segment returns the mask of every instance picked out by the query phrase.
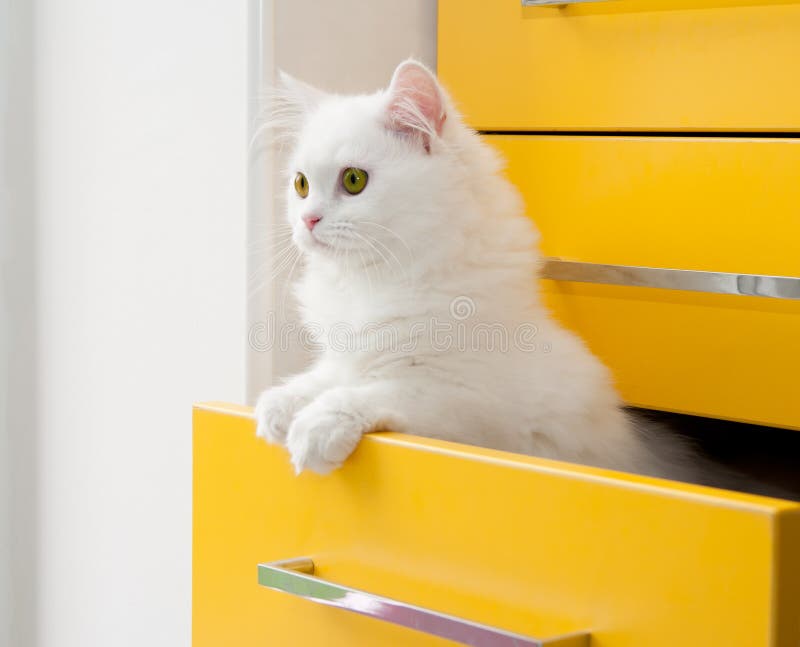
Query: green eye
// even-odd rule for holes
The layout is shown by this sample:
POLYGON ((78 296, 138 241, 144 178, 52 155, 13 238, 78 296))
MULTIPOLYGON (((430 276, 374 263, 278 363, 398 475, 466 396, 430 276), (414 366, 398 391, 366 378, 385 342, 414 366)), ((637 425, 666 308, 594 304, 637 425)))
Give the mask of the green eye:
POLYGON ((308 181, 306 177, 303 173, 299 172, 295 175, 294 183, 294 187, 298 195, 302 198, 307 198, 309 191, 309 185, 308 181))
POLYGON ((351 167, 344 170, 342 176, 342 185, 347 192, 353 195, 358 194, 363 191, 363 190, 367 184, 368 178, 367 172, 361 169, 351 167))

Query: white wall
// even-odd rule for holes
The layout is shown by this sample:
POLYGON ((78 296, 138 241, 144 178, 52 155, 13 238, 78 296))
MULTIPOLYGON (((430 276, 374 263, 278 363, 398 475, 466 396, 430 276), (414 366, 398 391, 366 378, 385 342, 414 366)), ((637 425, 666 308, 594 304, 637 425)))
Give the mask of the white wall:
POLYGON ((185 646, 189 644, 191 567, 191 403, 203 399, 244 400, 245 369, 245 237, 247 4, 243 2, 60 0, 34 0, 32 95, 26 109, 32 117, 31 139, 17 141, 13 155, 33 146, 33 193, 12 217, 22 235, 33 226, 34 283, 27 286, 27 303, 17 299, 12 319, 32 322, 37 340, 27 359, 34 359, 34 420, 25 401, 15 404, 13 433, 23 453, 32 447, 36 458, 32 471, 16 473, 15 494, 28 496, 16 512, 34 511, 26 549, 20 538, 14 560, 22 556, 13 584, 24 598, 34 581, 34 595, 14 629, 14 647, 185 646))
MULTIPOLYGON (((262 46, 261 60, 266 62, 260 74, 254 75, 254 80, 268 84, 272 82, 274 65, 324 90, 341 93, 371 92, 387 86, 397 63, 412 55, 436 69, 437 0, 338 0, 331 2, 316 0, 263 0, 262 5, 262 46)), ((249 274, 256 278, 251 281, 248 320, 250 326, 265 320, 265 313, 270 310, 275 313, 278 324, 296 318, 286 304, 284 285, 287 271, 270 285, 262 287, 263 268, 269 265, 260 250, 269 250, 272 245, 260 245, 257 239, 251 241, 249 274)), ((251 238, 264 236, 264 221, 282 221, 280 194, 275 201, 272 181, 281 162, 262 158, 255 160, 251 175, 255 190, 251 194, 250 225, 251 238)), ((249 352, 248 400, 252 403, 260 391, 277 379, 300 370, 309 358, 298 347, 284 353, 249 352)))

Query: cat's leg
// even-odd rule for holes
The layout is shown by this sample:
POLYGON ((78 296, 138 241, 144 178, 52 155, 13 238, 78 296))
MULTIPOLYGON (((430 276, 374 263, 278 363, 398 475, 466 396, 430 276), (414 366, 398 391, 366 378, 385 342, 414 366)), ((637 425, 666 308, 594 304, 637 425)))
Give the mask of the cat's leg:
POLYGON ((327 390, 297 413, 289 429, 286 445, 297 474, 306 469, 325 474, 339 467, 354 450, 364 433, 381 430, 404 432, 409 431, 406 417, 402 412, 411 402, 407 389, 401 382, 386 380, 365 385, 337 387, 327 390))
POLYGON ((330 374, 324 369, 318 366, 305 373, 299 374, 291 378, 284 383, 265 390, 259 398, 255 410, 255 415, 257 423, 257 435, 274 444, 285 445, 287 433, 295 414, 305 406, 333 383, 330 374))

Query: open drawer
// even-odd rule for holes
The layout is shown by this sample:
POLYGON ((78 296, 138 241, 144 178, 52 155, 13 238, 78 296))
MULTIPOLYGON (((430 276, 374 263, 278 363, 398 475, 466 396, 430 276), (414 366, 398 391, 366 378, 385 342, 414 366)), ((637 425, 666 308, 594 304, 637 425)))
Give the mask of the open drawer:
MULTIPOLYGON (((326 477, 293 474, 285 451, 257 440, 250 408, 212 404, 195 407, 194 421, 193 647, 314 646, 453 645, 450 641, 259 586, 257 564, 300 557, 313 559, 317 578, 514 633, 548 640, 573 634, 572 643, 605 647, 795 646, 800 640, 800 504, 545 460, 398 434, 368 435, 342 469, 326 477)), ((374 596, 353 594, 363 614, 374 611, 374 596)))

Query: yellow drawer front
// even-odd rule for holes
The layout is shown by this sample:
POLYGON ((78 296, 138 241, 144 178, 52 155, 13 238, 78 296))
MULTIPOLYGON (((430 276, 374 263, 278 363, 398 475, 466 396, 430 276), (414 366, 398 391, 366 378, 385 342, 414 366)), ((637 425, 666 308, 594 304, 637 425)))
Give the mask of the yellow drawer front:
MULTIPOLYGON (((523 191, 528 212, 541 231, 544 255, 585 262, 722 272, 800 277, 800 140, 754 139, 494 136, 487 138, 508 157, 510 179, 523 191)), ((613 371, 623 398, 632 405, 800 429, 797 369, 800 364, 800 301, 563 282, 543 281, 547 302, 564 324, 578 332, 613 371)))
POLYGON ((781 0, 626 0, 610 2, 589 2, 553 7, 522 7, 520 0, 439 0, 439 75, 458 102, 471 126, 486 130, 586 129, 800 131, 800 85, 796 68, 800 57, 800 2, 781 0))
POLYGON ((397 434, 368 435, 342 469, 324 478, 311 474, 294 477, 285 451, 257 440, 249 409, 207 404, 194 410, 194 506, 193 647, 335 646, 443 646, 453 643, 258 586, 257 563, 300 556, 312 557, 322 578, 526 635, 545 636, 588 629, 595 647, 710 647, 790 647, 800 642, 800 504, 662 481, 397 434))

